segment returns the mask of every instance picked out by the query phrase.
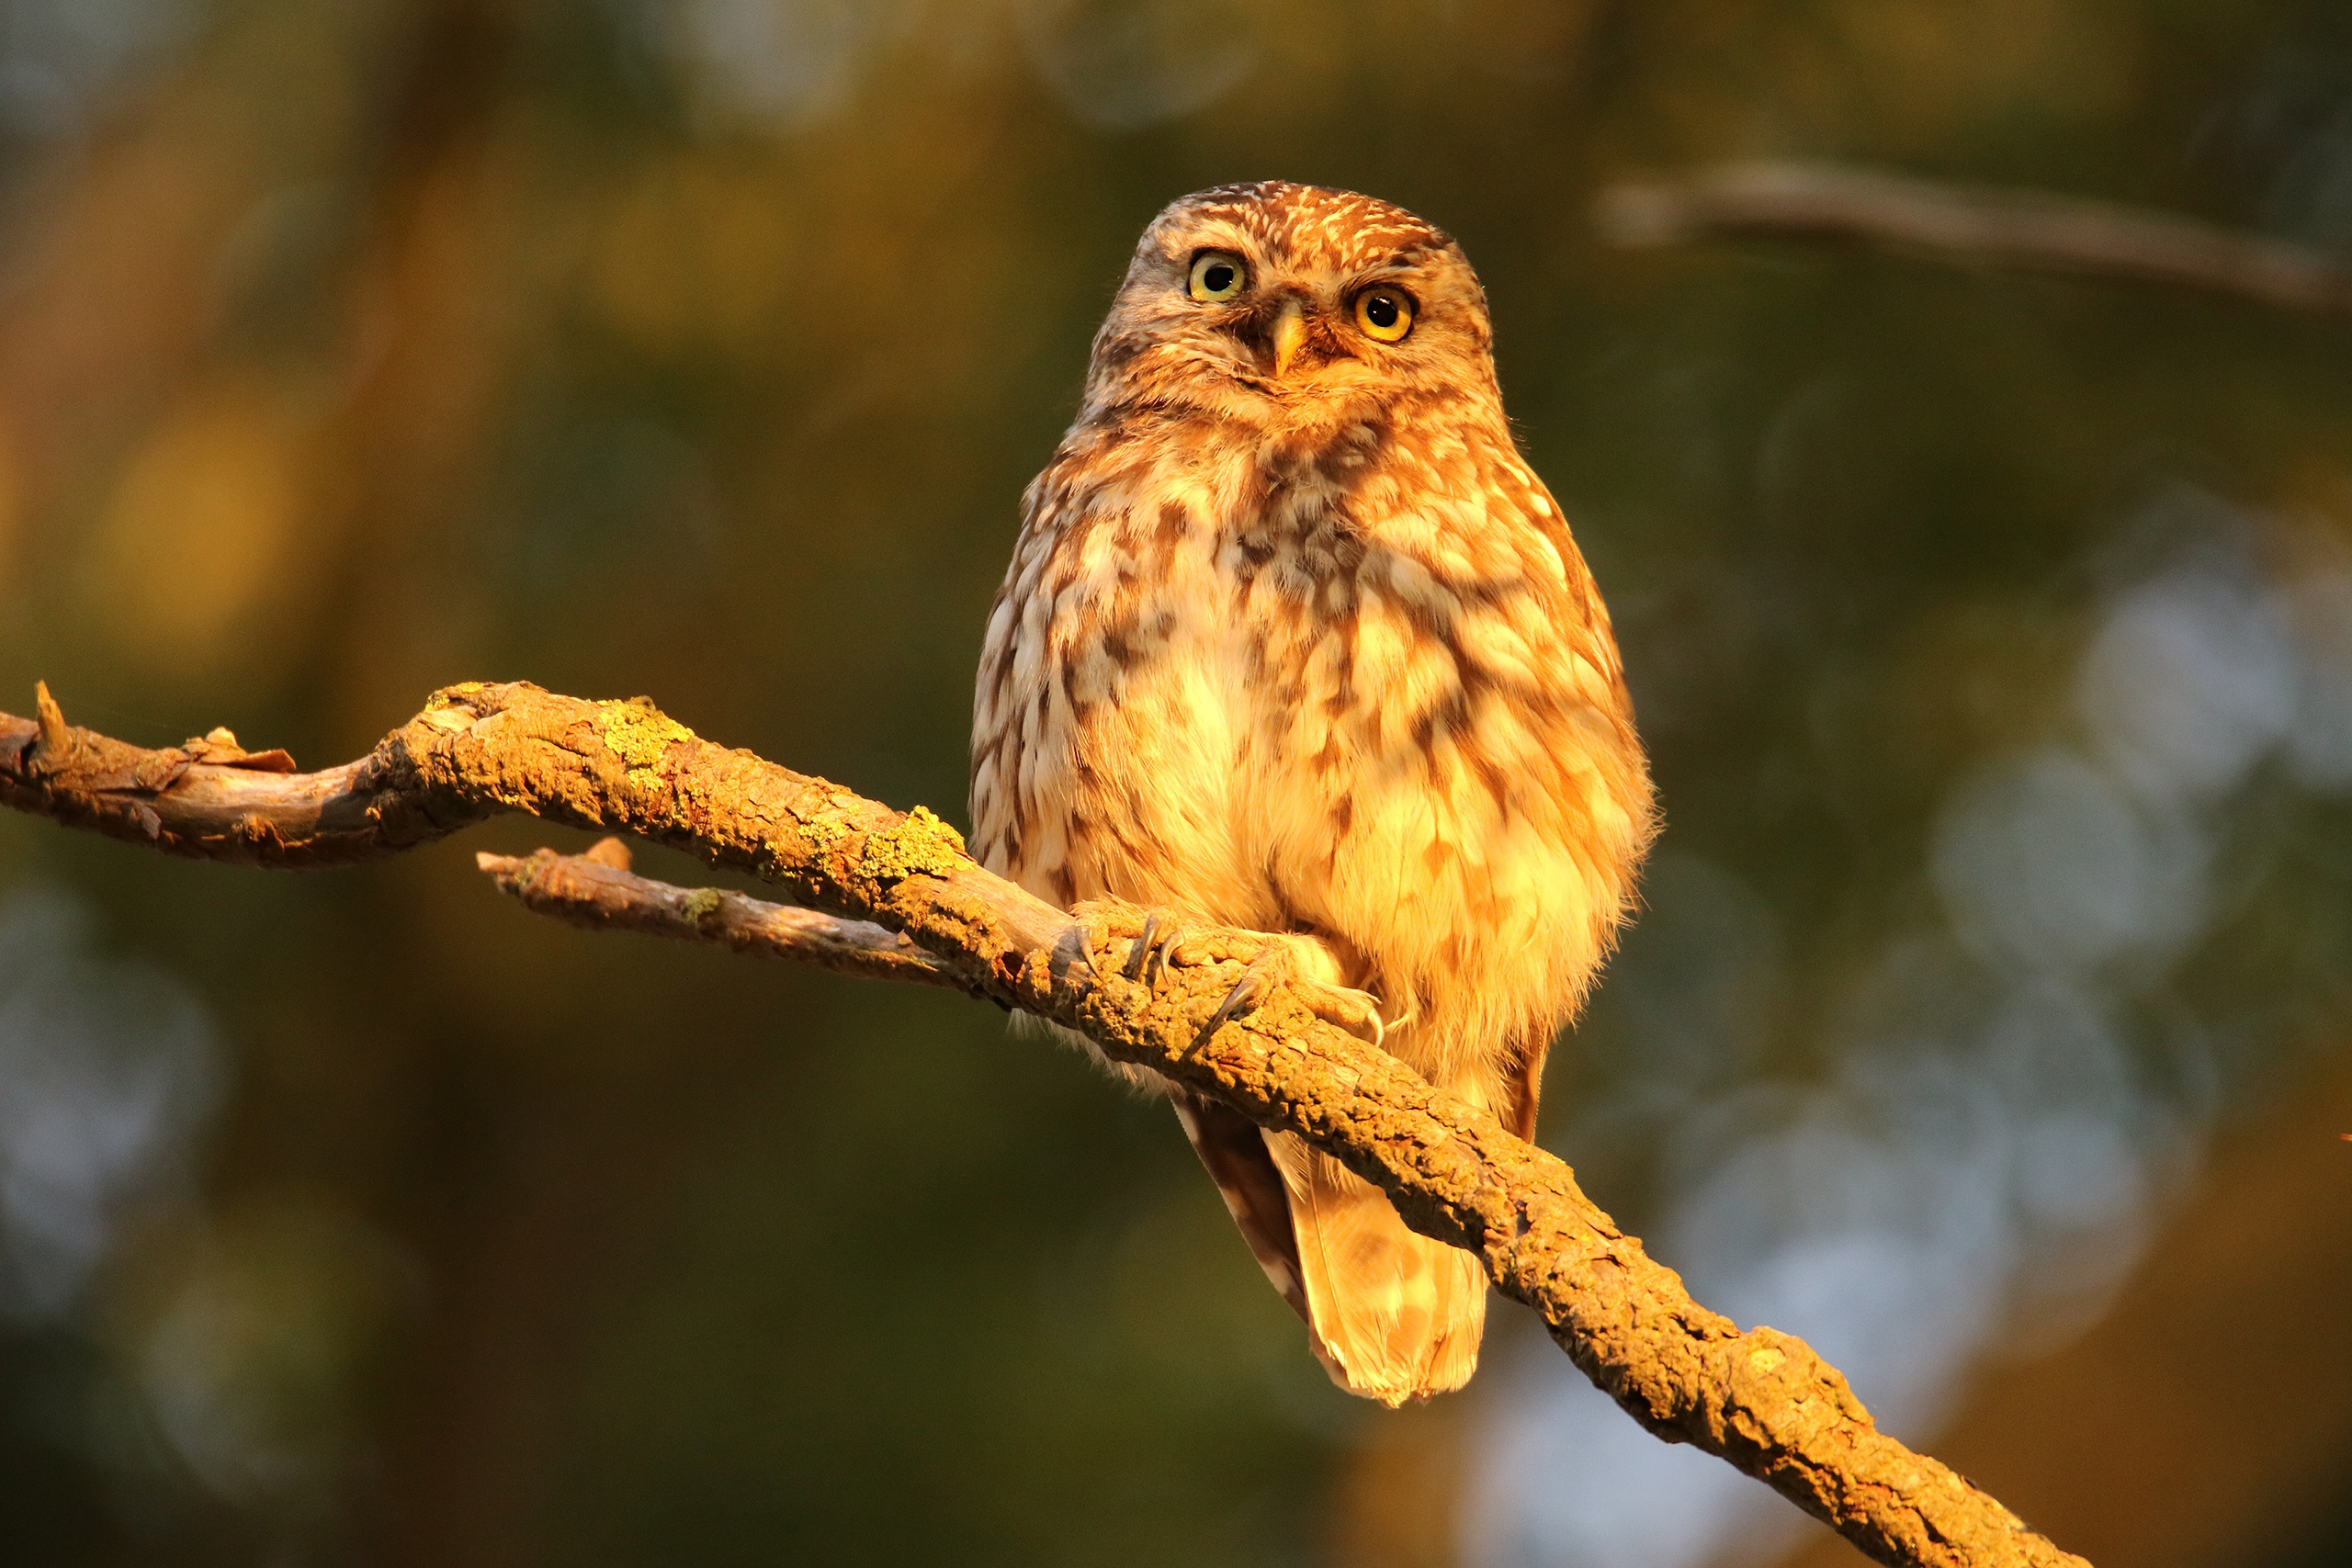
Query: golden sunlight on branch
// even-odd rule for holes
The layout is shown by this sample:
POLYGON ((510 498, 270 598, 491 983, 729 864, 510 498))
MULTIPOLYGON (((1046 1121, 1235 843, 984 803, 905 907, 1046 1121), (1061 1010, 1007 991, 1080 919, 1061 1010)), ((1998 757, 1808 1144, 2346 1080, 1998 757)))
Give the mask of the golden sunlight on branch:
POLYGON ((710 941, 872 976, 954 987, 1082 1032, 1105 1052, 1323 1149, 1384 1190, 1416 1231, 1477 1254, 1498 1289, 1534 1309, 1582 1371, 1657 1437, 1700 1447, 1768 1483, 1881 1562, 1928 1568, 2081 1565, 1952 1471, 1880 1432, 1840 1373, 1797 1338, 1763 1326, 1746 1331, 1704 1307, 1580 1190, 1568 1166, 1367 1043, 1321 1020, 1285 985, 1238 1017, 1216 1021, 1242 969, 1271 940, 1252 931, 1198 930, 1163 964, 1131 964, 1147 933, 1144 911, 1110 904, 1058 911, 975 863, 954 829, 921 807, 904 815, 825 782, 704 740, 643 700, 588 703, 521 683, 447 687, 366 758, 314 775, 296 773, 282 753, 247 753, 223 730, 177 747, 149 750, 70 726, 44 687, 33 719, 0 714, 0 805, 181 854, 300 868, 386 857, 499 813, 629 832, 760 876, 831 916, 635 878, 614 850, 482 863, 525 905, 574 921, 710 941))

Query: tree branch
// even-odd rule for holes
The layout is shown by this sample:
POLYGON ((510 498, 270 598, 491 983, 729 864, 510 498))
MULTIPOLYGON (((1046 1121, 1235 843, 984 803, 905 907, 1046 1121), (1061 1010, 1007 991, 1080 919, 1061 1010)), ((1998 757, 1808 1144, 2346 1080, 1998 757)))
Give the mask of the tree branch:
POLYGON ((760 900, 740 893, 706 887, 690 890, 633 874, 629 851, 619 838, 605 838, 582 855, 565 855, 545 847, 524 858, 478 852, 476 866, 528 909, 589 930, 614 928, 729 947, 739 953, 789 959, 846 975, 945 987, 975 996, 986 995, 904 936, 878 925, 760 900))
MULTIPOLYGON (((921 807, 905 816, 820 780, 704 741, 644 702, 586 702, 518 684, 451 686, 363 760, 316 774, 294 773, 281 753, 251 757, 224 730, 182 747, 149 751, 68 726, 43 687, 34 720, 0 715, 0 804, 173 852, 268 866, 306 867, 383 858, 502 812, 632 833, 760 876, 815 908, 904 934, 932 963, 920 975, 1080 1030, 1104 1050, 1323 1149, 1382 1188, 1415 1230, 1477 1253, 1499 1290, 1533 1308, 1580 1369, 1656 1436, 1704 1449, 1762 1480, 1881 1562, 1928 1568, 2081 1565, 1948 1468, 1879 1432, 1840 1373, 1799 1339, 1764 1326, 1747 1332, 1704 1307, 1580 1191, 1567 1165, 1368 1043, 1316 1018, 1286 989, 1203 1039, 1202 1029, 1264 936, 1226 930, 1198 935, 1167 965, 1128 974, 1144 912, 1111 904, 1062 912, 978 866, 953 829, 921 807)), ((535 860, 492 865, 528 904, 576 918, 718 941, 689 909, 732 906, 631 877, 570 893, 535 860)), ((763 951, 810 957, 839 951, 840 930, 826 940, 745 941, 763 951)), ((857 972, 914 977, 896 953, 886 965, 860 957, 857 972)))
POLYGON ((1821 164, 1767 163, 1730 165, 1684 180, 1621 185, 1603 194, 1596 216, 1604 233, 1623 245, 1664 245, 1719 237, 1795 237, 1865 243, 1948 261, 2172 285, 2340 321, 2352 320, 2352 264, 2315 250, 2157 211, 2035 191, 1954 185, 1821 164))

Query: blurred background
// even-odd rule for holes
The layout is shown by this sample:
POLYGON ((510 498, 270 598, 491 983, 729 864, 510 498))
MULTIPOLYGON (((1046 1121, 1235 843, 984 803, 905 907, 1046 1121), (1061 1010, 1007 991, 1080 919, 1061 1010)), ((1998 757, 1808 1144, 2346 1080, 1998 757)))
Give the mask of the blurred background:
MULTIPOLYGON (((444 682, 524 677, 584 697, 648 694, 706 736, 961 822, 969 679, 1022 489, 1073 411, 1088 343, 1141 224, 1176 194, 1272 175, 1371 190, 1454 231, 1490 288, 1507 400, 1613 604, 1668 816, 1640 925, 1552 1068, 1544 1139, 1713 1306, 1811 1337, 1881 1416, 2103 1567, 2320 1568, 2352 1554, 2352 328, 2147 286, 2056 280, 1768 240, 1621 251, 1592 222, 1615 181, 1789 156, 2122 200, 2318 246, 2352 246, 2352 13, 2327 0, 0 0, 0 706, 25 713, 42 676, 75 720, 151 745, 223 725, 314 767, 356 756, 444 682)), ((582 840, 509 820, 379 868, 296 877, 184 863, 0 818, 0 1559, 21 1564, 1066 1563, 1681 1568, 1860 1561, 1753 1482, 1636 1430, 1504 1303, 1470 1393, 1394 1416, 1332 1392, 1167 1116, 969 1004, 527 919, 470 869, 473 851, 582 840)))

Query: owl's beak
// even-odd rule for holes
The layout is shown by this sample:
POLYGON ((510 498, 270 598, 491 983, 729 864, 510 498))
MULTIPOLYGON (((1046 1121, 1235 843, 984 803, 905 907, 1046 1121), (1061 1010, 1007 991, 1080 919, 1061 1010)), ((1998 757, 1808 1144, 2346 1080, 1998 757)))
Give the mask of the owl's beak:
POLYGON ((1273 351, 1273 374, 1277 379, 1283 378, 1306 340, 1306 332, 1303 308, 1297 299, 1284 300, 1273 327, 1272 337, 1273 351))

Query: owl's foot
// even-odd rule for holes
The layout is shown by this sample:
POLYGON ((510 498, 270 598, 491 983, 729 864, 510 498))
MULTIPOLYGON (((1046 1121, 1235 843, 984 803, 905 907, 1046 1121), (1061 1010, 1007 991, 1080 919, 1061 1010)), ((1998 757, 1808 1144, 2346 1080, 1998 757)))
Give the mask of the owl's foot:
POLYGON ((1327 982, 1301 973, 1295 951, 1288 942, 1276 941, 1250 960, 1243 973, 1196 1036, 1190 1049, 1196 1052, 1224 1025, 1250 1011, 1280 987, 1288 985, 1312 1014, 1367 1041, 1376 1047, 1384 1047, 1386 1029, 1379 999, 1368 992, 1327 982))
POLYGON ((1182 922, 1161 910, 1146 910, 1141 933, 1132 940, 1120 973, 1125 979, 1149 984, 1156 974, 1169 968, 1241 958, 1247 953, 1245 971, 1196 1036, 1191 1048, 1196 1051, 1224 1025, 1250 1012, 1274 992, 1287 985, 1314 1016, 1350 1032, 1377 1046, 1384 1046, 1387 1028, 1379 998, 1369 992, 1340 985, 1314 972, 1337 973, 1339 964, 1324 942, 1311 936, 1235 933, 1197 942, 1182 922), (1232 936, 1238 936, 1249 945, 1236 953, 1232 936))

